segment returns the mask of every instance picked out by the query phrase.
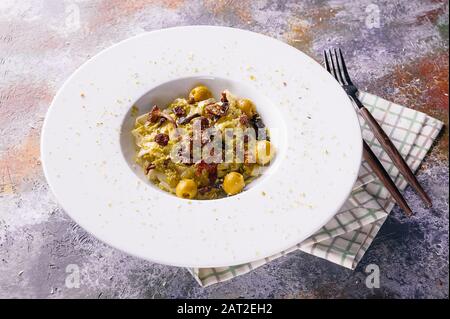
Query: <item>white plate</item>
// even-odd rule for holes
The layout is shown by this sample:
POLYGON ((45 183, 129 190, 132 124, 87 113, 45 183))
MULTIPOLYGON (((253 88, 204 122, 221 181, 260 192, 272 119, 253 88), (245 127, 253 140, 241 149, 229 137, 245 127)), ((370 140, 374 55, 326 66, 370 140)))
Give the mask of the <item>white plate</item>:
POLYGON ((194 26, 166 29, 139 35, 106 49, 81 66, 66 82, 55 97, 46 117, 42 134, 41 152, 45 175, 59 203, 77 223, 101 240, 123 251, 155 262, 179 266, 203 267, 236 265, 269 256, 300 242, 322 227, 338 210, 346 200, 356 179, 362 152, 361 135, 356 113, 344 92, 330 75, 317 63, 301 52, 279 41, 256 33, 224 27, 194 26), (140 113, 147 112, 153 102, 163 103, 183 94, 199 81, 211 86, 216 94, 226 88, 240 96, 252 98, 266 123, 271 129, 277 156, 267 173, 243 193, 225 199, 206 201, 188 201, 160 191, 144 179, 140 167, 133 167, 134 148, 130 132, 133 121, 129 110, 135 102, 140 108, 140 113))

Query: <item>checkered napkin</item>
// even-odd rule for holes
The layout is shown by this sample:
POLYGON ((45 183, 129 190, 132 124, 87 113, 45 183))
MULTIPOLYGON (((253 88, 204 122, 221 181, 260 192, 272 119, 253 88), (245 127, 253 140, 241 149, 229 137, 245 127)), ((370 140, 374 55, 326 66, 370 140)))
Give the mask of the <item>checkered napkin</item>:
MULTIPOLYGON (((246 273, 262 265, 296 250, 300 250, 318 257, 323 258, 347 268, 354 269, 362 258, 395 204, 386 188, 378 180, 367 163, 363 160, 359 173, 358 179, 348 200, 333 219, 312 236, 300 243, 275 255, 263 259, 240 265, 216 268, 193 268, 189 270, 200 285, 205 287, 216 283, 225 281, 246 273)), ((423 113, 395 104, 376 96, 366 93, 360 93, 360 100, 379 122, 406 160, 409 166, 416 171, 443 126, 443 123, 423 113)), ((382 148, 366 124, 361 120, 363 137, 391 176, 400 190, 404 190, 407 183, 382 148)))

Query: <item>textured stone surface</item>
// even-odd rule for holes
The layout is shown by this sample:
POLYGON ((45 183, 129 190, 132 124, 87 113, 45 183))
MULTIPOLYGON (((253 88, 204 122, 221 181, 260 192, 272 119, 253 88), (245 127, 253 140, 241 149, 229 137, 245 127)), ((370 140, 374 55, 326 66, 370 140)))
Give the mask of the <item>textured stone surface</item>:
POLYGON ((446 129, 420 171, 419 177, 435 204, 433 209, 426 209, 411 190, 407 188, 406 197, 417 214, 408 220, 396 209, 382 229, 357 269, 352 271, 300 252, 279 259, 239 278, 204 289, 199 286, 185 269, 158 265, 128 256, 99 242, 74 224, 56 203, 43 176, 39 159, 39 142, 40 130, 45 113, 56 91, 73 71, 91 56, 114 43, 142 32, 172 26, 196 24, 226 25, 260 32, 287 42, 319 60, 323 49, 333 45, 344 47, 356 81, 362 88, 388 99, 423 111, 448 123, 448 1, 417 0, 401 1, 305 1, 171 0, 135 1, 113 0, 27 0, 23 1, 1 0, 0 8, 0 297, 75 297, 102 298, 225 297, 330 298, 343 297, 448 298, 448 135, 446 129), (372 262, 380 266, 381 289, 368 289, 365 285, 365 267, 372 262), (80 288, 68 289, 65 285, 68 264, 77 264, 82 272, 80 288), (378 9, 380 13, 379 28, 367 21, 378 9))

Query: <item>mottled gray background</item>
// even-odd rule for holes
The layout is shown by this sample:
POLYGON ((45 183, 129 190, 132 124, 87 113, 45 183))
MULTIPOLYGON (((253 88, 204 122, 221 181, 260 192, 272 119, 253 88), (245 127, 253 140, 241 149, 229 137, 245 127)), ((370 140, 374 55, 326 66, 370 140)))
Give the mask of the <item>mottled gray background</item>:
POLYGON ((387 297, 400 298, 448 298, 448 137, 447 128, 420 170, 419 178, 436 205, 427 210, 408 188, 406 196, 416 214, 411 218, 405 218, 399 210, 394 210, 357 269, 352 271, 301 252, 296 252, 231 281, 202 289, 185 269, 158 265, 128 256, 99 242, 73 223, 55 201, 43 176, 39 158, 39 144, 40 130, 45 113, 56 91, 73 71, 91 56, 114 43, 143 32, 171 26, 198 24, 225 25, 257 31, 285 41, 319 60, 322 50, 332 45, 344 47, 356 81, 364 89, 398 103, 423 111, 448 123, 448 1, 433 0, 377 1, 295 1, 171 0, 167 1, 81 0, 0 0, 0 297, 68 298, 81 297, 93 298, 242 297, 309 298, 387 297), (381 273, 381 289, 368 289, 365 285, 365 266, 371 263, 379 265, 381 273), (67 264, 77 264, 81 270, 81 288, 68 289, 65 285, 67 264), (379 9, 380 25, 367 23, 379 9))

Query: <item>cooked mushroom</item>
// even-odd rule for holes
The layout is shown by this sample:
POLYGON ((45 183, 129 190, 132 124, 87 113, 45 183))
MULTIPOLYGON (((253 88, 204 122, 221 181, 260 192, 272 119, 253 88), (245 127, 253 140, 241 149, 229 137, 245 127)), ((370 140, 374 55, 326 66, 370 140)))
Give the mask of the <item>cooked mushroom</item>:
MULTIPOLYGON (((170 115, 166 114, 160 110, 160 108, 156 105, 154 105, 148 116, 148 121, 152 123, 156 123, 159 119, 163 118, 167 120, 172 123, 175 127, 177 127, 177 123, 175 121, 170 115)), ((163 123, 165 121, 163 121, 159 123, 163 123)))
POLYGON ((225 115, 228 110, 228 102, 214 102, 216 103, 212 103, 205 106, 205 111, 206 113, 216 117, 219 117, 225 115))
POLYGON ((169 141, 169 137, 168 135, 163 133, 160 133, 155 136, 155 142, 162 146, 166 146, 167 145, 169 141))
MULTIPOLYGON (((252 125, 255 130, 256 138, 258 138, 259 129, 263 129, 266 127, 264 123, 259 114, 255 114, 251 119, 250 121, 252 125)), ((265 138, 268 140, 269 140, 269 137, 265 138)))
POLYGON ((156 168, 156 165, 152 163, 150 163, 146 168, 146 176, 149 172, 149 171, 156 168))
POLYGON ((173 110, 174 114, 178 117, 182 117, 186 115, 186 113, 185 109, 181 106, 176 106, 173 110))
POLYGON ((188 123, 193 119, 202 116, 199 113, 195 113, 191 115, 180 119, 178 122, 179 125, 182 125, 188 123))

